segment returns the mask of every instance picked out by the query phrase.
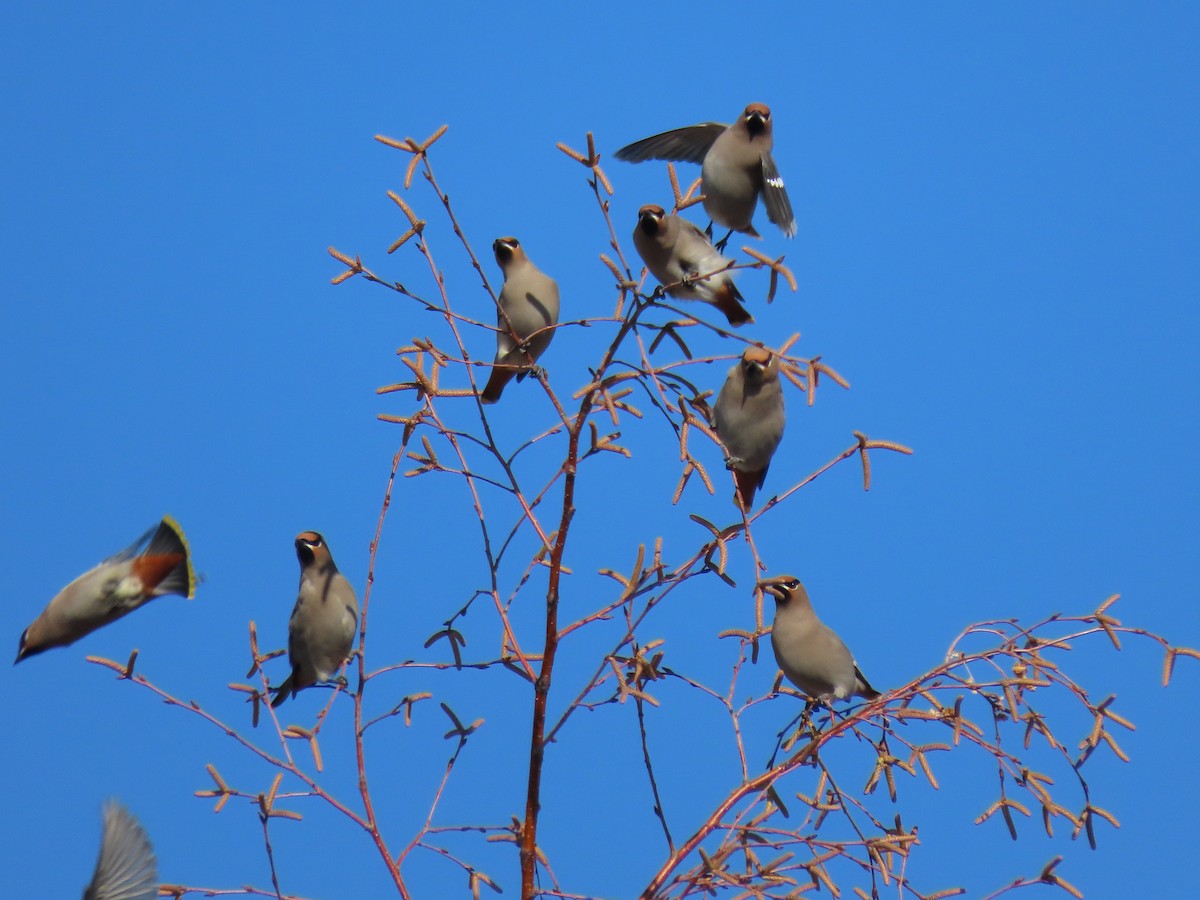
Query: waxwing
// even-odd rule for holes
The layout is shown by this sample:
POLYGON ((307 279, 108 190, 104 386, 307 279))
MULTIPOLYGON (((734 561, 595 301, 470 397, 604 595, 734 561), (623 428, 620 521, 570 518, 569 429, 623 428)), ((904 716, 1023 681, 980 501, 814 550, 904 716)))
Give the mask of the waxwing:
POLYGON ((849 650, 839 636, 816 616, 804 585, 793 575, 781 575, 759 582, 758 587, 775 599, 776 607, 771 637, 772 645, 779 668, 791 683, 814 699, 846 699, 856 695, 871 700, 881 695, 864 678, 849 650))
POLYGON ((733 471, 737 488, 735 503, 740 493, 742 509, 751 509, 755 493, 763 484, 772 458, 782 438, 785 425, 784 403, 777 358, 766 348, 751 346, 746 349, 738 363, 732 367, 718 395, 714 408, 714 427, 727 452, 726 466, 733 471))
POLYGON ((194 595, 196 580, 186 539, 180 526, 171 517, 164 517, 160 523, 149 530, 130 546, 77 578, 60 591, 21 636, 16 662, 54 647, 66 646, 97 629, 131 612, 156 597, 174 593, 190 600, 194 595))
POLYGON ((633 236, 635 247, 652 275, 662 283, 671 297, 708 302, 724 313, 730 325, 734 327, 754 320, 741 303, 742 298, 734 283, 728 267, 733 263, 718 253, 706 235, 692 223, 675 215, 667 215, 662 207, 653 204, 641 207, 633 236))
POLYGON ((481 401, 488 404, 497 402, 508 382, 515 376, 519 382, 532 371, 531 360, 534 364, 550 344, 559 315, 559 292, 556 282, 541 272, 529 259, 516 238, 503 236, 494 242, 493 248, 496 260, 504 275, 504 284, 499 296, 497 350, 494 364, 488 382, 480 396, 481 401))
POLYGON ((618 150, 615 155, 617 159, 635 162, 653 159, 692 162, 702 165, 702 185, 704 208, 713 221, 729 229, 759 237, 751 222, 758 198, 762 195, 768 218, 790 238, 796 234, 796 222, 783 180, 772 157, 773 131, 770 108, 760 103, 751 103, 733 125, 710 122, 669 131, 633 143, 618 150))
POLYGON ((300 567, 300 578, 298 596, 290 618, 288 649, 292 672, 276 690, 272 705, 276 707, 298 691, 317 683, 331 680, 350 655, 358 621, 358 602, 354 588, 339 571, 322 536, 314 531, 304 531, 295 538, 295 545, 300 567))

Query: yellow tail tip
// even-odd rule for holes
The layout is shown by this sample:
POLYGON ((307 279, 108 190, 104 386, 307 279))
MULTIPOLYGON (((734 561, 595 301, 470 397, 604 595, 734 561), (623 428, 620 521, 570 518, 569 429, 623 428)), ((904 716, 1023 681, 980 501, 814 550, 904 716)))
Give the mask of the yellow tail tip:
POLYGON ((184 548, 185 560, 188 582, 188 591, 185 598, 189 600, 194 599, 195 591, 198 581, 192 562, 192 556, 189 543, 183 530, 177 521, 169 515, 164 515, 162 520, 175 534, 184 548))

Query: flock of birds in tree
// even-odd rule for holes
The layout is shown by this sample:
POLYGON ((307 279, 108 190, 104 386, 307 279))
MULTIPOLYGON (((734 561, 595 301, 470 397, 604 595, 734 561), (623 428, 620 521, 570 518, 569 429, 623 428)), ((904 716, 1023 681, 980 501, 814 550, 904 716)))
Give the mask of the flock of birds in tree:
MULTIPOLYGON (((758 237, 751 219, 761 196, 769 220, 791 238, 797 227, 784 183, 772 157, 773 131, 769 107, 752 102, 734 124, 706 123, 657 134, 616 151, 615 158, 628 161, 664 160, 700 163, 704 208, 714 223, 731 231, 717 244, 694 224, 655 205, 642 205, 633 234, 634 245, 649 271, 672 297, 712 304, 734 327, 753 322, 733 281, 723 247, 734 231, 758 237)), ((54 647, 66 646, 162 595, 179 595, 191 600, 197 584, 188 543, 179 524, 167 517, 130 546, 74 580, 59 592, 20 637, 16 663, 54 647)), ((274 708, 304 688, 334 680, 351 654, 358 618, 358 599, 352 584, 339 572, 322 534, 305 530, 294 539, 301 572, 298 594, 289 622, 289 676, 274 689, 274 708)), ((713 407, 713 425, 724 446, 736 486, 734 501, 748 511, 782 437, 786 418, 777 357, 764 347, 750 346, 730 371, 713 407)), ((756 587, 777 601, 770 639, 779 668, 791 683, 815 700, 880 697, 863 676, 845 643, 816 616, 804 586, 792 575, 782 575, 760 581, 756 587)), ((551 341, 559 314, 558 284, 532 263, 516 238, 501 237, 492 246, 505 280, 498 299, 497 351, 488 382, 479 396, 484 404, 498 403, 507 384, 532 372, 551 341)), ((157 895, 157 868, 150 842, 133 815, 115 802, 105 806, 101 853, 84 900, 149 900, 157 895)))

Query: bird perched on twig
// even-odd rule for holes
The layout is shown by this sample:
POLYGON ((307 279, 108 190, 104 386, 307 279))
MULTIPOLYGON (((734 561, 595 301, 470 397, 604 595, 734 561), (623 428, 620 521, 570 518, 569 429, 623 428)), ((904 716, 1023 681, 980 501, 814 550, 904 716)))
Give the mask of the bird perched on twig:
POLYGON ((751 346, 746 349, 738 363, 732 367, 718 395, 713 411, 714 427, 728 454, 726 465, 733 471, 737 490, 734 499, 745 511, 751 508, 756 490, 763 485, 772 458, 781 441, 785 425, 785 413, 778 359, 766 348, 751 346))
POLYGON ((775 598, 776 608, 771 636, 772 646, 779 667, 790 682, 814 699, 846 699, 856 695, 871 700, 880 696, 862 674, 849 650, 839 636, 817 617, 805 588, 794 575, 780 575, 759 582, 758 587, 775 598))
POLYGON ((133 611, 156 597, 175 593, 190 600, 194 595, 196 580, 186 539, 180 526, 171 517, 164 517, 158 525, 150 529, 131 545, 77 578, 60 591, 21 636, 16 662, 54 647, 65 646, 133 611))
MULTIPOLYGON (((726 228, 756 237, 760 236, 753 226, 752 219, 760 193, 770 221, 791 238, 796 232, 796 222, 783 180, 772 157, 773 129, 770 109, 762 103, 750 103, 733 125, 712 122, 676 129, 635 142, 616 151, 615 158, 636 163, 653 159, 701 163, 704 208, 713 221, 726 228)), ((722 250, 727 237, 716 246, 722 250)))
POLYGON ((550 344, 559 315, 559 293, 557 283, 534 266, 515 237, 501 237, 492 244, 495 258, 504 275, 504 283, 498 299, 497 338, 497 351, 490 377, 479 397, 483 403, 491 404, 499 400, 506 385, 514 376, 519 381, 535 369, 533 365, 550 344))
POLYGON ((298 596, 290 618, 288 649, 292 672, 277 689, 271 705, 277 707, 301 689, 330 680, 350 655, 358 620, 358 602, 354 588, 338 570, 321 534, 306 530, 296 537, 295 545, 301 571, 298 596))
POLYGON ((667 215, 663 207, 649 204, 641 207, 633 236, 635 247, 652 275, 662 283, 670 296, 709 303, 724 313, 730 325, 736 326, 755 321, 741 303, 742 297, 734 284, 729 267, 733 263, 718 252, 704 233, 692 223, 676 215, 667 215))
POLYGON ((158 896, 158 878, 155 856, 146 832, 134 816, 115 800, 105 804, 101 849, 92 880, 83 892, 83 900, 152 900, 158 896))

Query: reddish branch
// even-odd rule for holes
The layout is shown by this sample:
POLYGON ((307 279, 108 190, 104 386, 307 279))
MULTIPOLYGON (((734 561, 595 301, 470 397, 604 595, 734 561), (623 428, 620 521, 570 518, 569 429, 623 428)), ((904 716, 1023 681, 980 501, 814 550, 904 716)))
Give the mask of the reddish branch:
POLYGON ((401 898, 407 900, 410 896, 400 870, 398 861, 393 859, 378 825, 371 794, 365 757, 363 713, 363 695, 367 683, 365 655, 365 644, 367 632, 367 618, 373 585, 377 550, 390 503, 397 470, 406 450, 407 440, 393 458, 374 537, 371 543, 367 580, 360 617, 360 627, 358 656, 359 678, 357 689, 354 693, 354 727, 355 753, 358 777, 358 786, 364 809, 365 826, 391 877, 401 898))

